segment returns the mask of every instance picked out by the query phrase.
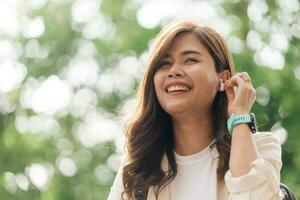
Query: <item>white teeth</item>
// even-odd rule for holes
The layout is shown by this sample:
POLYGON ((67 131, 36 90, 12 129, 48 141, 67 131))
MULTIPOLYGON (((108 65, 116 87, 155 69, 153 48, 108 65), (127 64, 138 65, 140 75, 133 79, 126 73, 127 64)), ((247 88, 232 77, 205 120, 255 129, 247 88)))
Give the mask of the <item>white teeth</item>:
POLYGON ((176 85, 175 86, 171 86, 167 88, 168 93, 175 91, 188 91, 190 88, 186 86, 182 86, 176 85))

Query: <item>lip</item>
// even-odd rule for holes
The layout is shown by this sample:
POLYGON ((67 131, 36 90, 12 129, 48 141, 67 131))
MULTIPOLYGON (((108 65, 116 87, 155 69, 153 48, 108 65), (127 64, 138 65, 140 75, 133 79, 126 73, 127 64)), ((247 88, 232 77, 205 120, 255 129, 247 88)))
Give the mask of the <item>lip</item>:
POLYGON ((181 91, 179 91, 175 92, 167 93, 167 95, 174 96, 179 96, 187 94, 189 91, 185 92, 181 91))
POLYGON ((170 82, 166 84, 164 88, 165 92, 167 92, 168 94, 167 88, 171 86, 177 85, 181 86, 185 86, 189 88, 191 91, 192 87, 192 86, 187 83, 186 83, 182 81, 172 81, 174 82, 170 82))

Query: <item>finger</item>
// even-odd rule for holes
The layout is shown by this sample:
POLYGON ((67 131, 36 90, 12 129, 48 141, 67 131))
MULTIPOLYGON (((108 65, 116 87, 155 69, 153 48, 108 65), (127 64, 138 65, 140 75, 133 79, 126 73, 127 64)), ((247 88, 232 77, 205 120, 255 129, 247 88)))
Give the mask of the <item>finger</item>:
POLYGON ((250 78, 249 74, 246 72, 242 72, 241 75, 242 73, 242 78, 248 78, 246 79, 250 78))
POLYGON ((233 87, 225 87, 225 91, 227 96, 228 101, 230 101, 234 99, 235 95, 235 93, 233 87))
POLYGON ((237 74, 246 82, 251 82, 251 80, 250 75, 246 72, 242 72, 237 74))
POLYGON ((228 80, 225 84, 226 87, 230 87, 237 86, 244 83, 244 80, 237 74, 235 75, 228 80))

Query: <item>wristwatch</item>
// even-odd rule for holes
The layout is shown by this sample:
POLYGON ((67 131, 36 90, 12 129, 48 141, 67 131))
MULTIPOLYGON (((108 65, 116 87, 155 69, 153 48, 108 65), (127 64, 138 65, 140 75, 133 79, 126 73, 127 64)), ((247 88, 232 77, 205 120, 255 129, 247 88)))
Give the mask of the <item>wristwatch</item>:
POLYGON ((257 132, 257 128, 255 114, 253 113, 246 114, 240 115, 235 115, 233 112, 227 122, 227 126, 229 134, 230 134, 231 136, 233 127, 237 125, 237 124, 246 123, 249 127, 252 133, 256 133, 257 132))

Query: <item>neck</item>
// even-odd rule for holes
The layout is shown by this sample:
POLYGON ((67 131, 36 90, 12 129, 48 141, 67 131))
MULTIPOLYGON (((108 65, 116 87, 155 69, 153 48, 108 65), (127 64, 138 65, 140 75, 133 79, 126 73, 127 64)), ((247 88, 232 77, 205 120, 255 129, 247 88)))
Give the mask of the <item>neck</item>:
POLYGON ((196 115, 187 114, 189 115, 185 115, 172 117, 173 131, 175 142, 174 149, 177 154, 185 156, 186 155, 190 155, 199 152, 210 144, 214 138, 213 135, 212 121, 210 115, 201 115, 194 116, 196 115))

